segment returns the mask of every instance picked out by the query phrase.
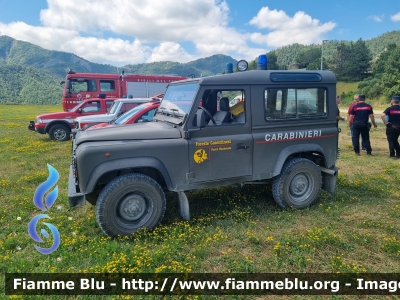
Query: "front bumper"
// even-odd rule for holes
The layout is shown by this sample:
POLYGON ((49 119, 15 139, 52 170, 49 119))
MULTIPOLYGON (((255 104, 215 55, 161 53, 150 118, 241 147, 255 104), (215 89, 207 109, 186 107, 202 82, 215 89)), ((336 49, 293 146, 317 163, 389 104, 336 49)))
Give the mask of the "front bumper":
POLYGON ((28 124, 28 129, 34 131, 35 131, 34 121, 30 121, 29 126, 28 124))
POLYGON ((39 128, 35 126, 35 122, 34 121, 30 121, 29 126, 28 124, 28 129, 32 131, 35 131, 41 134, 45 134, 46 133, 45 131, 45 127, 41 128, 41 127, 39 128))
POLYGON ((77 192, 77 189, 75 183, 75 178, 73 174, 73 166, 71 163, 70 168, 68 183, 68 198, 69 206, 71 207, 82 206, 86 204, 85 196, 83 193, 77 192))

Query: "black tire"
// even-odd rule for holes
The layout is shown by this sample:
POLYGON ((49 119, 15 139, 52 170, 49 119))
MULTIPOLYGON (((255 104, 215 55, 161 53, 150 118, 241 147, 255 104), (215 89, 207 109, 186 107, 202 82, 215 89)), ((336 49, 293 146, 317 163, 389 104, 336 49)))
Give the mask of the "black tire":
POLYGON ((308 207, 314 203, 320 194, 322 182, 321 172, 317 165, 308 159, 300 158, 295 158, 286 162, 282 169, 280 176, 275 177, 272 186, 273 197, 276 203, 284 209, 291 208, 302 209, 308 207))
POLYGON ((49 131, 49 136, 52 140, 61 141, 66 141, 70 139, 70 128, 63 124, 56 124, 52 126, 49 131))
POLYGON ((166 207, 166 201, 164 192, 158 183, 154 180, 146 175, 133 173, 125 175, 117 178, 108 183, 105 188, 101 191, 96 204, 96 217, 99 225, 105 234, 111 237, 119 236, 130 236, 140 228, 153 229, 160 223, 164 215, 166 207))

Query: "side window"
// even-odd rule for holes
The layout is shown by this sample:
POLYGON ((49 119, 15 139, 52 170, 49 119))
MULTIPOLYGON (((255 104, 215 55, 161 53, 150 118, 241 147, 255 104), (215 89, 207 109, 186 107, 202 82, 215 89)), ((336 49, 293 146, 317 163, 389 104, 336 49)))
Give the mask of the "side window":
POLYGON ((83 113, 94 112, 101 112, 101 105, 100 101, 90 101, 88 102, 82 106, 82 111, 83 113))
MULTIPOLYGON (((244 90, 205 90, 202 96, 200 106, 204 107, 205 126, 237 125, 245 123, 245 116, 244 112, 245 104, 245 95, 244 90)), ((194 126, 197 126, 197 118, 194 121, 194 126)))
POLYGON ((115 90, 115 81, 111 80, 100 80, 100 91, 105 92, 114 92, 115 90))
POLYGON ((307 88, 303 89, 297 88, 283 88, 281 89, 269 89, 265 90, 265 115, 267 120, 291 119, 308 118, 322 117, 326 116, 326 88, 307 88))
POLYGON ((145 113, 139 118, 135 121, 135 123, 142 122, 151 122, 153 119, 156 109, 153 109, 145 113))
POLYGON ((72 94, 76 94, 80 92, 88 92, 89 90, 89 81, 87 80, 72 80, 70 81, 71 87, 71 92, 72 94))
POLYGON ((106 108, 107 112, 109 112, 112 105, 113 105, 114 101, 112 100, 107 100, 106 103, 106 108))

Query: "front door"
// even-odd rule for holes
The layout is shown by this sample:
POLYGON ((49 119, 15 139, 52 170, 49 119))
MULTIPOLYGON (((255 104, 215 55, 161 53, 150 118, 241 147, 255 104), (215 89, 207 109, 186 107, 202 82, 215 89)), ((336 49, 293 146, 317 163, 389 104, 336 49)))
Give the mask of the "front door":
POLYGON ((252 164, 253 142, 251 131, 251 123, 249 118, 246 114, 245 110, 250 111, 250 105, 249 101, 250 94, 249 90, 245 87, 239 89, 235 87, 235 89, 226 88, 222 90, 203 91, 206 97, 203 96, 200 104, 206 109, 209 115, 213 116, 214 122, 206 116, 206 126, 197 131, 192 132, 189 141, 189 161, 191 182, 202 182, 219 180, 252 175, 252 164), (235 99, 239 101, 231 101, 235 99))

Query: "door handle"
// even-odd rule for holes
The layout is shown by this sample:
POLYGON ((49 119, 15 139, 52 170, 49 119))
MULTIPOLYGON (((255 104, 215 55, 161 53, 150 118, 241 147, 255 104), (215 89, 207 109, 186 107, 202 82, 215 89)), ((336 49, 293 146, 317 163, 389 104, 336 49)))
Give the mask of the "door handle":
POLYGON ((236 149, 237 150, 248 149, 249 147, 249 145, 243 144, 237 144, 236 149))

